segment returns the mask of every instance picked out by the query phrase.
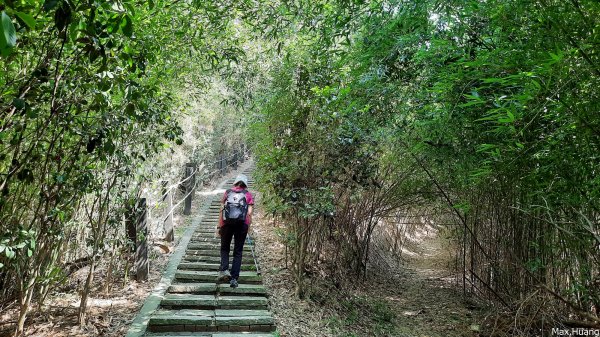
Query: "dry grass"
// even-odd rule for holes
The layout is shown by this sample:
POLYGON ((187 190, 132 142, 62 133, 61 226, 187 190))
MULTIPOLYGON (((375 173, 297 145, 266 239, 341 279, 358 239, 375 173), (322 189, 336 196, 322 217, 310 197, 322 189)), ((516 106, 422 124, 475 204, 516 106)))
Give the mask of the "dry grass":
POLYGON ((430 229, 421 233, 418 242, 406 246, 412 253, 405 255, 405 261, 399 262, 384 252, 378 252, 377 256, 391 260, 371 266, 365 280, 357 280, 352 277, 347 279, 333 279, 329 277, 327 265, 311 266, 308 295, 303 300, 296 298, 290 270, 285 267, 285 246, 280 242, 275 225, 270 219, 259 213, 252 229, 256 238, 260 263, 270 298, 270 302, 280 335, 288 337, 321 336, 393 336, 420 337, 445 336, 452 337, 477 335, 472 326, 479 318, 479 313, 473 310, 477 307, 464 300, 454 281, 454 275, 448 267, 452 259, 444 238, 440 237, 438 231, 430 229), (380 266, 396 266, 383 271, 380 266))

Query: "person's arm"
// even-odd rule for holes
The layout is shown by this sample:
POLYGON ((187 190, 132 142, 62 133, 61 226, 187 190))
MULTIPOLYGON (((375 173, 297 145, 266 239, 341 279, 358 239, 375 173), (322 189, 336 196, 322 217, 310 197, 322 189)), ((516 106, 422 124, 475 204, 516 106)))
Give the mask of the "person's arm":
POLYGON ((248 220, 248 224, 249 226, 252 222, 253 205, 249 205, 248 208, 247 218, 248 220))
POLYGON ((220 229, 224 226, 223 211, 225 203, 226 198, 226 194, 225 194, 222 200, 222 202, 221 206, 219 210, 219 219, 217 229, 217 234, 220 238, 221 234, 220 229))

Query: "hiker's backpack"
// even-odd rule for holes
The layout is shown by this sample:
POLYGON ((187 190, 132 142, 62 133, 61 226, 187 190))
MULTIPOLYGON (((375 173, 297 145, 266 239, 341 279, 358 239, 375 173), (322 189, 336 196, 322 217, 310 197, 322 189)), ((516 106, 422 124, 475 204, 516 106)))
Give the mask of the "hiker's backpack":
POLYGON ((246 197, 247 190, 234 191, 229 188, 226 192, 227 196, 223 212, 224 222, 240 221, 245 221, 248 209, 246 197))

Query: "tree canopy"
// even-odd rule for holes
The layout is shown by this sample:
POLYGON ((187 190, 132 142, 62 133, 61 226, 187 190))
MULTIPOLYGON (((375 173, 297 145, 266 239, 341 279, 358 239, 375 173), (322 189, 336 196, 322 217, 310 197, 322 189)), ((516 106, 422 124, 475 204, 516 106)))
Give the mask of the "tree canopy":
POLYGON ((154 158, 183 143, 186 137, 180 121, 186 101, 213 91, 229 117, 215 120, 213 127, 221 133, 237 130, 235 142, 212 144, 213 148, 195 153, 195 160, 213 161, 208 154, 242 144, 248 137, 258 166, 259 184, 268 211, 286 223, 285 241, 292 249, 299 296, 304 294, 307 261, 322 260, 334 266, 332 273, 361 275, 372 259, 370 248, 377 232, 403 215, 436 212, 431 221, 452 224, 465 289, 511 309, 541 286, 543 293, 583 318, 598 321, 600 290, 600 179, 600 98, 600 4, 595 0, 425 1, 391 0, 140 1, 6 0, 0 4, 0 282, 4 296, 19 299, 21 307, 20 332, 32 297, 43 297, 62 276, 70 239, 83 227, 91 239, 85 249, 95 258, 127 241, 117 227, 128 200, 139 192, 154 158), (319 246, 339 253, 322 256, 319 246), (106 238, 114 239, 116 246, 102 246, 106 238))

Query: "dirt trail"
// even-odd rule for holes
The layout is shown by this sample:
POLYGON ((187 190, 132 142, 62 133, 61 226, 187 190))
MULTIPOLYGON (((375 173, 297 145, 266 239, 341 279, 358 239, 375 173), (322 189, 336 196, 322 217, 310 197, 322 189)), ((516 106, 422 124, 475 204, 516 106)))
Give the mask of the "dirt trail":
POLYGON ((394 279, 399 282, 399 287, 394 294, 387 299, 393 303, 398 316, 398 330, 402 336, 475 336, 477 314, 476 305, 463 297, 461 288, 457 285, 456 276, 451 270, 451 265, 453 261, 452 250, 443 234, 430 227, 423 230, 416 240, 412 240, 404 256, 404 262, 394 275, 394 279))
POLYGON ((312 277, 312 295, 303 300, 295 299, 293 283, 289 270, 285 268, 285 248, 278 240, 272 221, 260 216, 253 230, 260 233, 257 245, 266 285, 270 292, 272 310, 281 336, 297 337, 312 336, 357 336, 442 337, 476 336, 475 328, 477 313, 474 306, 463 299, 461 290, 457 285, 449 266, 452 261, 451 250, 440 233, 432 228, 428 228, 416 234, 406 246, 400 264, 390 258, 389 264, 396 266, 383 270, 371 268, 365 281, 345 280, 342 290, 335 289, 328 278, 312 277))

